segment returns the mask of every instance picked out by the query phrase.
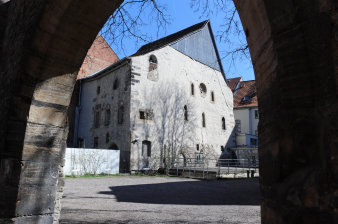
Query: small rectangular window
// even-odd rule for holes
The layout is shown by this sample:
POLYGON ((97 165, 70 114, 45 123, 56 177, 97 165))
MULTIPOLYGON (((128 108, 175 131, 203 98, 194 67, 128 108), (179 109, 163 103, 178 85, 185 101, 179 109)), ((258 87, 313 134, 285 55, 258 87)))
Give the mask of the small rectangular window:
POLYGON ((236 133, 240 133, 241 131, 241 120, 235 120, 235 127, 236 133))
POLYGON ((143 157, 151 157, 151 142, 146 140, 145 139, 142 143, 142 153, 143 157))
POLYGON ((100 126, 100 115, 101 105, 99 104, 100 105, 96 105, 94 113, 94 128, 99 128, 100 126))
POLYGON ((199 144, 196 144, 196 150, 199 151, 199 144))
POLYGON ((145 112, 144 111, 140 111, 140 119, 145 119, 145 112))
POLYGON ((195 153, 195 159, 196 163, 202 163, 203 161, 203 153, 195 153))
POLYGON ((153 111, 151 110, 140 110, 139 113, 139 118, 142 120, 152 120, 153 118, 153 111))
POLYGON ((257 146, 257 139, 251 138, 250 139, 250 145, 253 146, 257 146))

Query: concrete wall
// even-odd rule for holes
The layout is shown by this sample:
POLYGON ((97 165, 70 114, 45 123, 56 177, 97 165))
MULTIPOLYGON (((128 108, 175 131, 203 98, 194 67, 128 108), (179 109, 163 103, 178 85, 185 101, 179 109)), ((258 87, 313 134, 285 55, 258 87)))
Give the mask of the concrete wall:
POLYGON ((109 174, 119 174, 119 170, 120 150, 89 149, 77 148, 67 148, 65 154, 65 158, 64 175, 70 175, 75 174, 73 175, 94 174, 98 174, 102 173, 109 174))
POLYGON ((163 48, 144 55, 132 58, 132 62, 133 72, 139 74, 137 77, 138 81, 132 86, 131 93, 131 118, 132 136, 139 138, 138 144, 132 144, 132 159, 131 160, 134 164, 133 169, 142 168, 144 164, 136 162, 142 160, 142 141, 147 140, 152 141, 152 154, 150 160, 151 166, 156 167, 160 166, 160 160, 161 154, 171 154, 174 147, 175 154, 184 153, 186 157, 194 157, 195 153, 203 151, 205 156, 216 158, 221 154, 221 145, 225 145, 231 133, 234 126, 234 119, 232 110, 233 106, 233 100, 232 93, 226 84, 220 72, 201 63, 192 59, 169 46, 163 48), (151 109, 155 116, 153 120, 140 120, 139 115, 139 109, 151 109), (149 72, 148 68, 150 55, 155 55, 158 61, 158 70, 149 72), (173 138, 169 136, 172 131, 180 133, 179 136, 184 136, 181 141, 177 136, 174 144, 170 145, 173 138), (183 116, 183 108, 185 104, 188 107, 189 121, 185 122, 183 116), (204 83, 208 90, 204 96, 200 93, 199 87, 200 83, 204 83), (206 123, 206 127, 202 127, 202 113, 205 112, 206 123), (222 130, 222 116, 226 121, 226 130, 222 130), (215 102, 211 102, 211 91, 214 91, 215 102), (191 96, 191 84, 194 83, 194 90, 195 94, 191 96), (196 144, 200 145, 200 151, 196 151, 196 144), (157 79, 152 78, 155 71, 157 79), (161 123, 165 119, 165 124, 161 123), (169 152, 164 151, 169 148, 169 152))

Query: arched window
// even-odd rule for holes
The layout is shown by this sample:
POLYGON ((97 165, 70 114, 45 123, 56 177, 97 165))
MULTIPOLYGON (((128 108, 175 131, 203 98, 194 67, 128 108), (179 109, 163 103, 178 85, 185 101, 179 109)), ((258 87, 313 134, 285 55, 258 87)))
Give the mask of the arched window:
POLYGON ((109 133, 106 133, 106 143, 109 143, 110 139, 110 137, 109 133))
POLYGON ((149 59, 149 72, 157 69, 158 61, 157 63, 157 58, 153 55, 151 55, 149 59))
POLYGON ((114 80, 113 89, 114 90, 116 90, 119 86, 119 80, 117 78, 114 80))
POLYGON ((187 121, 188 121, 188 110, 186 104, 184 107, 184 120, 187 121))
POLYGON ((191 87, 191 95, 194 95, 194 84, 192 82, 191 87))
POLYGON ((124 106, 122 105, 121 104, 118 110, 118 124, 122 124, 123 123, 124 111, 124 106))
POLYGON ((225 119, 226 118, 222 117, 222 129, 225 130, 226 130, 226 126, 225 119))
POLYGON ((142 153, 143 157, 151 157, 151 142, 146 140, 145 140, 143 141, 142 142, 142 153))
POLYGON ((115 150, 119 150, 117 144, 113 143, 109 146, 109 149, 115 150))
POLYGON ((105 126, 108 126, 110 122, 110 118, 111 114, 110 108, 108 105, 105 112, 105 126))
POLYGON ((212 90, 211 93, 211 101, 214 102, 215 100, 214 96, 214 92, 212 90))
POLYGON ((199 88, 202 95, 205 95, 207 92, 207 88, 205 84, 204 83, 200 83, 199 88))
POLYGON ((202 113, 202 127, 206 127, 205 113, 202 113))

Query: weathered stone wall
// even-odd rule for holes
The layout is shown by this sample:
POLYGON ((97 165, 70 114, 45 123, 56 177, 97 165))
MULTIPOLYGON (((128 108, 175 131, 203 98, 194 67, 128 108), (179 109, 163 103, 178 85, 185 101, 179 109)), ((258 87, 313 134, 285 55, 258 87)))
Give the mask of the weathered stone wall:
POLYGON ((337 65, 337 4, 330 0, 290 1, 245 0, 235 0, 236 6, 239 12, 247 38, 256 77, 260 116, 259 129, 260 179, 262 195, 262 223, 270 224, 281 223, 335 223, 338 219, 336 198, 338 170, 337 154, 338 124, 337 116, 338 112, 337 87, 338 74, 337 65))
POLYGON ((98 144, 97 148, 106 149, 110 148, 114 143, 121 151, 120 172, 129 172, 129 165, 125 166, 129 162, 129 158, 125 158, 125 151, 128 155, 130 151, 130 68, 129 61, 125 60, 122 64, 115 68, 106 72, 106 74, 90 78, 80 80, 81 90, 81 99, 79 107, 79 117, 78 138, 84 139, 84 148, 94 148, 94 137, 98 138, 98 144), (123 117, 123 124, 118 124, 118 110, 122 104, 124 108, 123 117), (99 127, 95 127, 94 122, 94 118, 96 110, 99 110, 99 127), (110 108, 110 120, 108 125, 105 124, 106 109, 110 108), (114 83, 117 79, 117 88, 114 90, 114 83), (106 135, 109 134, 109 142, 106 141, 106 135), (100 93, 97 93, 97 88, 100 88, 100 93))
POLYGON ((221 147, 226 144, 234 127, 233 102, 232 92, 225 82, 221 72, 197 61, 169 46, 138 56, 131 58, 135 83, 131 87, 131 118, 132 136, 139 138, 138 144, 131 144, 132 169, 140 169, 145 165, 138 161, 143 159, 142 152, 142 141, 146 140, 151 141, 151 158, 146 158, 150 163, 151 168, 157 169, 160 164, 162 141, 163 136, 167 148, 171 148, 170 151, 177 150, 174 154, 178 155, 182 152, 186 157, 195 158, 195 153, 202 153, 207 159, 218 159, 221 153, 221 147), (158 63, 158 67, 154 72, 158 73, 155 80, 149 71, 149 59, 151 55, 156 56, 158 63), (139 113, 140 110, 152 110, 154 115, 153 120, 141 120, 139 113), (188 112, 188 121, 184 121, 184 116, 183 109, 186 104, 188 112), (199 85, 205 83, 207 90, 206 94, 202 94, 199 85), (206 127, 202 127, 202 113, 205 113, 206 127), (226 130, 222 130, 222 117, 225 117, 226 130), (191 84, 194 84, 194 95, 191 95, 191 84), (214 101, 211 100, 211 92, 214 92, 214 101), (196 144, 201 148, 197 151, 196 144))
MULTIPOLYGON (((100 3, 89 1, 44 1, 34 0, 30 1, 14 0, 8 3, 6 30, 1 32, 1 39, 0 89, 2 110, 0 110, 0 133, 2 137, 0 141, 1 155, 0 183, 2 187, 0 205, 0 222, 31 223, 53 223, 54 204, 60 195, 56 196, 57 187, 61 190, 62 180, 58 180, 59 166, 67 134, 66 114, 76 74, 89 48, 97 33, 108 17, 122 1, 100 1, 100 3)), ((3 31, 3 22, 1 26, 3 31)))

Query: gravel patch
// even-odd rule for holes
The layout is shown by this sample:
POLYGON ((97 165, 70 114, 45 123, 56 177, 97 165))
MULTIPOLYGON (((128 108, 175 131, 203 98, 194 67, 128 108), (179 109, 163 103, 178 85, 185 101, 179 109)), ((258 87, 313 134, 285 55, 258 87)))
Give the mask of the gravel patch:
POLYGON ((230 223, 228 224, 260 223, 260 202, 259 183, 257 178, 203 181, 193 179, 166 177, 143 177, 123 176, 121 177, 93 178, 84 178, 66 179, 64 195, 62 202, 62 209, 60 223, 157 223, 230 223))

